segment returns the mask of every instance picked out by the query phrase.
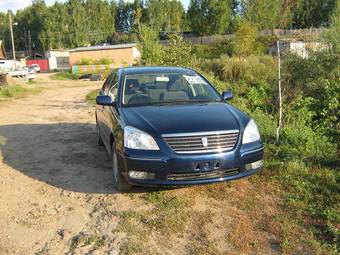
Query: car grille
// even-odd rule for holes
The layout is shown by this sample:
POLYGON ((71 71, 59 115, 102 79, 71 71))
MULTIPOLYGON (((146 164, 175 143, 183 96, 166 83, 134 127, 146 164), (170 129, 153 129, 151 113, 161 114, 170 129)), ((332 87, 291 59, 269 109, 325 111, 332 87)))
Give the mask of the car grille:
POLYGON ((237 168, 233 168, 231 169, 221 170, 217 170, 206 172, 200 172, 180 173, 172 173, 168 174, 167 179, 171 181, 179 181, 202 180, 220 178, 222 178, 239 174, 239 169, 237 168))
POLYGON ((177 153, 196 153, 221 152, 231 150, 235 147, 239 134, 239 130, 233 130, 229 131, 206 132, 194 133, 172 134, 163 135, 164 139, 171 148, 177 153))

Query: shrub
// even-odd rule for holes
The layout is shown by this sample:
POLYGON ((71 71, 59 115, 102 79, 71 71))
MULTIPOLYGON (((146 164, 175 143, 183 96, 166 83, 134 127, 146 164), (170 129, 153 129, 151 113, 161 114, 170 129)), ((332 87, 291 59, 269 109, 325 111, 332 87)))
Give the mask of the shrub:
POLYGON ((187 67, 191 66, 192 50, 191 46, 183 40, 183 38, 179 35, 175 33, 169 36, 169 45, 163 48, 161 64, 165 65, 176 66, 180 66, 187 67))
POLYGON ((258 126, 259 130, 261 134, 261 137, 265 143, 274 143, 276 138, 276 133, 277 121, 274 117, 274 116, 263 111, 259 109, 257 109, 251 113, 252 118, 255 120, 258 126))
POLYGON ((287 115, 285 121, 286 122, 282 132, 281 138, 280 153, 281 158, 287 160, 294 160, 298 159, 307 161, 320 162, 330 161, 336 158, 336 145, 331 143, 328 138, 315 130, 312 129, 312 120, 315 113, 309 110, 311 101, 310 98, 303 98, 301 97, 294 102, 287 111, 287 115))
POLYGON ((80 65, 89 65, 93 63, 93 61, 91 59, 87 58, 83 58, 75 64, 80 65))
POLYGON ((258 82, 263 81, 270 83, 274 83, 276 79, 276 65, 275 61, 272 57, 268 56, 259 56, 237 57, 229 57, 225 55, 218 59, 207 60, 202 63, 201 68, 213 73, 223 81, 235 82, 244 81, 249 84, 254 84, 258 82))
POLYGON ((231 56, 233 53, 233 41, 229 39, 225 39, 214 43, 211 45, 193 45, 192 47, 194 56, 198 58, 209 59, 219 58, 223 55, 226 55, 231 56))
POLYGON ((290 55, 284 63, 285 81, 286 88, 285 93, 286 102, 288 105, 295 102, 299 96, 309 97, 308 109, 313 113, 310 123, 314 130, 318 130, 335 141, 334 139, 339 133, 339 124, 340 114, 338 109, 340 105, 338 96, 340 92, 340 54, 333 54, 327 51, 311 53, 309 58, 305 59, 295 55, 290 55))
POLYGON ((99 65, 109 65, 113 63, 113 61, 111 59, 107 58, 102 58, 94 62, 94 64, 99 65))
POLYGON ((257 30, 256 32, 256 27, 251 25, 249 22, 243 21, 239 21, 239 23, 236 28, 235 37, 233 41, 233 53, 238 56, 247 56, 253 54, 257 52, 256 36, 257 30))
POLYGON ((158 34, 158 33, 148 26, 142 25, 140 38, 141 36, 141 42, 139 46, 141 50, 141 63, 145 65, 159 64, 161 61, 162 51, 162 47, 159 41, 158 34))

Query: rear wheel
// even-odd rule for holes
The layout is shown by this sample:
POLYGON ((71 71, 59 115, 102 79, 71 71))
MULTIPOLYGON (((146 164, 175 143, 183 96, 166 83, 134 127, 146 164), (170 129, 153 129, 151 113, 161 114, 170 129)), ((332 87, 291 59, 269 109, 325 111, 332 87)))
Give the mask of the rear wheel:
POLYGON ((117 155, 113 147, 112 150, 112 162, 113 178, 113 182, 116 189, 120 191, 128 191, 132 189, 132 185, 128 183, 122 175, 119 169, 119 163, 118 165, 117 155))
POLYGON ((96 126, 97 138, 98 140, 97 141, 98 145, 103 146, 104 144, 100 134, 100 128, 98 124, 98 122, 96 122, 96 126))

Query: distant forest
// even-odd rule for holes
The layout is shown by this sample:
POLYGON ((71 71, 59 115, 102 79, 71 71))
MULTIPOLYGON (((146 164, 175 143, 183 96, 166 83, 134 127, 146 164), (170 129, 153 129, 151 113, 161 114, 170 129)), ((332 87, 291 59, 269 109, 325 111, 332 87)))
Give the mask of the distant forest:
MULTIPOLYGON (((69 48, 107 43, 117 43, 138 41, 138 33, 141 25, 147 26, 163 35, 172 32, 191 32, 197 35, 206 35, 230 33, 234 31, 236 24, 242 20, 249 22, 258 29, 323 27, 329 25, 330 19, 335 10, 337 0, 206 0, 191 0, 189 7, 186 11, 181 2, 174 0, 138 0, 132 1, 82 0, 69 0, 64 3, 57 2, 51 6, 47 6, 44 0, 34 0, 31 5, 12 14, 14 22, 18 23, 14 27, 15 45, 17 50, 40 52, 51 49, 69 48)), ((10 37, 8 13, 0 12, 0 40, 3 40, 7 50, 10 50, 10 37)))

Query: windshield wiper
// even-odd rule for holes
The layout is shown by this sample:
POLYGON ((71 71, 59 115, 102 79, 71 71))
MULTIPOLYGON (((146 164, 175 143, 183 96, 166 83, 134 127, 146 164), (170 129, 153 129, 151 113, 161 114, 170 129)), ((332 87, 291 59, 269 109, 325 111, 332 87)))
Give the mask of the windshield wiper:
POLYGON ((190 100, 178 100, 174 101, 170 101, 156 102, 150 104, 155 105, 165 105, 182 104, 187 104, 204 103, 213 102, 215 101, 200 100, 202 101, 190 100))

